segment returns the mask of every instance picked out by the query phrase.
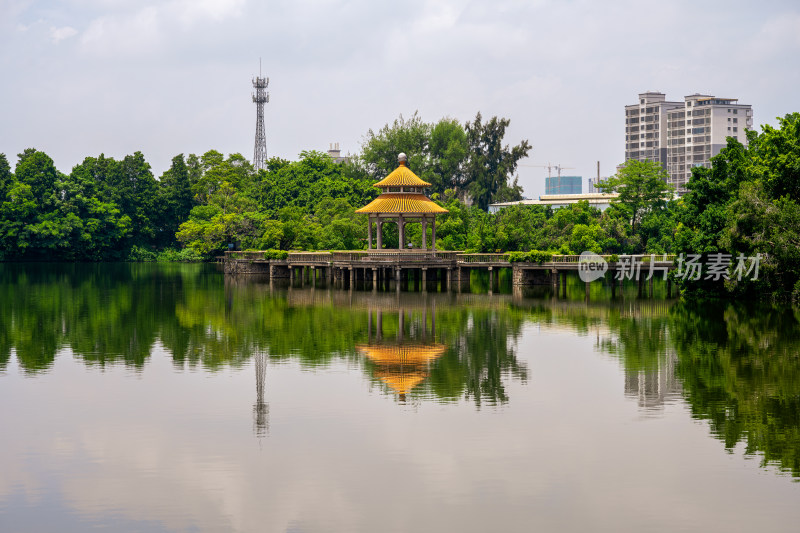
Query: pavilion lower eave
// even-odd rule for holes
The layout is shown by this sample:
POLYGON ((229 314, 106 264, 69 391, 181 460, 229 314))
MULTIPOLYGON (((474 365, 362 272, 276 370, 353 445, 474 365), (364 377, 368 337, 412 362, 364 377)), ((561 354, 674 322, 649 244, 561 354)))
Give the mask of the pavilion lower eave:
POLYGON ((419 213, 430 214, 446 213, 449 211, 433 202, 423 194, 419 193, 396 193, 394 194, 383 194, 361 209, 356 210, 356 213, 369 214, 415 214, 419 213))

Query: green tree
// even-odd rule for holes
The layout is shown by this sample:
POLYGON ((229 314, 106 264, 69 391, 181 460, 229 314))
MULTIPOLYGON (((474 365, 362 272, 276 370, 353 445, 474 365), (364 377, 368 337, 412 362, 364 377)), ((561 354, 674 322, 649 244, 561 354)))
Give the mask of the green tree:
POLYGON ((453 119, 443 118, 431 127, 429 144, 430 162, 430 172, 427 176, 432 184, 431 190, 432 196, 437 194, 441 195, 447 190, 453 190, 461 196, 465 193, 465 167, 468 151, 466 132, 459 122, 453 119))
POLYGON ((636 231, 644 214, 659 209, 663 209, 670 198, 674 189, 667 182, 667 173, 659 163, 647 161, 628 160, 620 169, 616 175, 609 178, 604 183, 604 189, 609 192, 616 192, 619 196, 613 202, 628 216, 632 229, 636 231))
POLYGON ((366 164, 369 175, 376 180, 384 178, 398 166, 398 153, 406 153, 408 160, 407 165, 422 179, 429 182, 432 180, 430 168, 429 146, 431 134, 431 125, 423 121, 416 110, 409 119, 405 119, 402 114, 391 125, 386 124, 376 133, 371 129, 367 132, 366 139, 363 145, 361 157, 366 164))
POLYGON ((465 128, 469 153, 465 169, 465 182, 473 199, 481 209, 487 210, 489 204, 498 201, 521 200, 521 188, 516 177, 511 183, 509 181, 516 171, 519 160, 527 156, 532 146, 524 139, 520 144, 511 148, 502 144, 506 129, 510 123, 509 119, 493 117, 484 124, 480 111, 472 123, 467 123, 465 128))
POLYGON ((142 153, 138 151, 131 155, 127 155, 118 165, 114 187, 115 191, 112 198, 122 214, 129 217, 131 221, 130 244, 149 247, 153 246, 156 237, 159 212, 158 205, 158 183, 152 174, 150 165, 146 161, 142 153))
POLYGON ((194 203, 188 169, 185 162, 183 154, 179 154, 172 159, 171 167, 161 177, 159 185, 159 204, 161 208, 161 222, 158 240, 163 245, 172 245, 175 241, 175 235, 181 223, 187 219, 194 203))
POLYGON ((795 112, 778 118, 779 124, 778 129, 768 125, 763 126, 762 132, 756 136, 752 131, 748 133, 749 144, 748 151, 751 155, 754 172, 763 180, 765 189, 769 197, 776 199, 786 196, 796 201, 800 201, 800 113, 795 112))
POLYGON ((748 257, 762 255, 758 279, 732 279, 724 284, 701 280, 683 280, 684 291, 693 295, 708 294, 725 297, 731 290, 736 295, 787 300, 795 293, 800 300, 800 272, 797 267, 798 225, 800 221, 800 198, 796 183, 800 163, 799 114, 793 113, 779 120, 781 128, 763 127, 762 133, 748 132, 748 147, 731 138, 726 147, 713 159, 711 169, 695 168, 687 186, 689 193, 682 199, 684 207, 675 236, 675 250, 683 253, 728 252, 735 258, 742 254, 748 257))
POLYGON ((44 213, 54 209, 58 200, 58 182, 60 178, 52 159, 43 152, 30 148, 18 155, 18 161, 15 171, 15 176, 18 181, 29 186, 36 202, 38 211, 44 213))
POLYGON ((9 188, 12 184, 12 181, 15 179, 10 167, 9 163, 5 154, 0 153, 0 200, 4 199, 9 188))

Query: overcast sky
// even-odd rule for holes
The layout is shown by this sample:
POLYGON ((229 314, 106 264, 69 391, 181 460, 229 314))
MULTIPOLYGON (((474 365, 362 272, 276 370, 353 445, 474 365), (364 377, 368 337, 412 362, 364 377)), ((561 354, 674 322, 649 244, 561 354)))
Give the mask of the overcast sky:
MULTIPOLYGON (((636 102, 638 93, 658 89, 675 101, 697 91, 737 99, 754 107, 755 124, 776 124, 775 117, 800 110, 800 3, 793 1, 531 1, 478 1, 379 2, 374 0, 282 1, 226 0, 78 0, 68 1, 0 0, 0 148, 14 166, 17 154, 29 146, 45 151, 66 174, 86 156, 122 156, 140 150, 159 177, 175 154, 203 153, 210 149, 253 157, 255 106, 251 100, 251 77, 258 74, 260 56, 272 98, 265 111, 268 154, 293 159, 308 149, 326 150, 330 142, 339 142, 344 152, 358 153, 366 132, 418 110, 426 122, 448 117, 467 122, 479 111, 487 118, 496 115, 512 120, 506 138, 512 145, 527 138, 533 148, 524 165, 562 164, 565 173, 593 177, 599 159, 603 176, 612 172, 624 155, 624 105, 636 102)), ((521 167, 520 181, 529 197, 544 193, 545 168, 521 167)))

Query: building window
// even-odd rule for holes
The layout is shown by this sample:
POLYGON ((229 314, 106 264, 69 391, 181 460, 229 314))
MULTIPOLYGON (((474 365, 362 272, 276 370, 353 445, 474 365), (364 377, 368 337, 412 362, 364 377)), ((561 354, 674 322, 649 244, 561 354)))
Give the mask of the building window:
POLYGON ((734 118, 733 121, 733 123, 738 123, 738 118, 734 118))
POLYGON ((738 131, 738 128, 737 127, 733 127, 733 131, 736 132, 738 131))
POLYGON ((731 122, 731 117, 728 117, 727 120, 729 122, 731 122))
POLYGON ((734 109, 733 112, 734 114, 738 114, 738 109, 734 109))

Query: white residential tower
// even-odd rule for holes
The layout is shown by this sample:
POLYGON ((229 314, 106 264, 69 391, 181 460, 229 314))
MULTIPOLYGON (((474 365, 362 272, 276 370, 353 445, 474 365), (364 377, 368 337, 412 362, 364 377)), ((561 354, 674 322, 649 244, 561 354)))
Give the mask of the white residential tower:
POLYGON ((718 154, 727 143, 727 137, 732 137, 747 145, 745 130, 753 128, 752 106, 739 104, 736 98, 722 98, 710 95, 695 94, 685 97, 683 102, 667 101, 664 93, 648 92, 639 95, 639 104, 625 106, 626 120, 626 142, 625 159, 648 160, 660 162, 668 174, 668 183, 674 186, 680 195, 686 192, 685 186, 691 176, 692 167, 701 166, 710 167, 710 158, 718 154))

